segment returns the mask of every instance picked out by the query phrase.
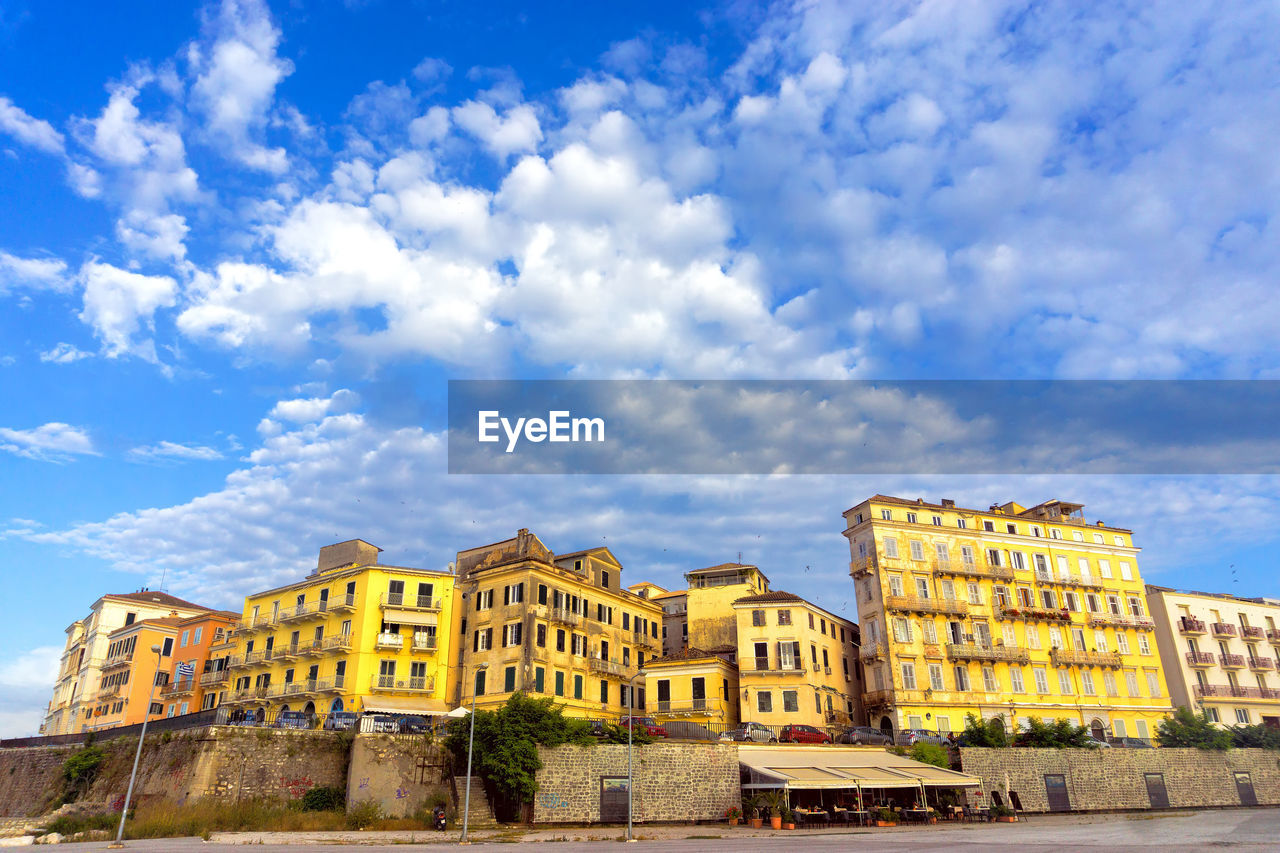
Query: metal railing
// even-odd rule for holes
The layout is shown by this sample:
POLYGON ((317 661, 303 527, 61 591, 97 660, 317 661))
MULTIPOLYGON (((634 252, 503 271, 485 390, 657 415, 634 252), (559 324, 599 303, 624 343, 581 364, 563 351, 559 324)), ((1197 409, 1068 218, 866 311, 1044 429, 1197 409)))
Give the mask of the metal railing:
POLYGON ((381 633, 377 637, 375 645, 380 649, 402 649, 404 645, 404 639, 402 635, 398 634, 381 633))
POLYGON ((1019 605, 998 605, 993 608, 997 619, 1018 619, 1030 621, 1043 621, 1067 623, 1071 621, 1070 611, 1055 610, 1019 605))
POLYGON ((1280 629, 1267 629, 1265 633, 1268 640, 1275 641, 1280 641, 1280 629))
POLYGON ((229 680, 229 671, 225 669, 204 673, 200 677, 200 684, 205 687, 220 684, 229 680))
POLYGON ((432 652, 436 651, 437 647, 437 635, 415 634, 412 638, 411 647, 413 651, 432 652))
POLYGON ((576 626, 581 624, 582 617, 571 610, 566 608, 557 608, 553 607, 549 609, 548 620, 572 626, 576 626))
POLYGON ((100 669, 103 671, 132 664, 133 658, 131 652, 130 654, 112 656, 105 659, 102 663, 100 669))
POLYGON ((966 603, 957 599, 948 599, 928 598, 911 595, 891 595, 886 597, 885 604, 888 609, 909 612, 952 614, 967 614, 968 607, 966 603))
POLYGON ((354 610, 356 606, 356 595, 353 593, 349 594, 342 594, 330 599, 328 603, 328 609, 333 612, 340 612, 354 610))
POLYGON ((442 607, 442 599, 429 596, 413 595, 407 595, 403 593, 384 593, 381 597, 381 605, 384 609, 389 607, 403 609, 429 611, 439 611, 442 607))
POLYGON ((1212 623, 1210 627, 1214 636, 1225 637, 1235 637, 1237 633, 1235 626, 1229 623, 1212 623))
POLYGON ((885 643, 881 642, 863 644, 859 654, 860 659, 864 661, 882 659, 887 655, 887 648, 885 643))
POLYGON ((1229 668, 1241 668, 1245 666, 1245 656, 1238 654, 1219 654, 1220 665, 1229 668))
POLYGON ((194 692, 196 685, 194 679, 190 678, 174 681, 162 686, 159 691, 162 696, 171 695, 181 695, 194 692))
POLYGON ((1030 656, 1028 650, 1011 647, 997 647, 972 644, 961 644, 947 643, 946 648, 947 656, 952 659, 963 660, 977 660, 1015 662, 1024 664, 1030 662, 1030 656))
POLYGON ((608 660, 595 657, 588 657, 588 664, 589 670, 595 672, 602 672, 610 675, 621 676, 625 676, 627 672, 628 668, 615 660, 608 660))
POLYGON ((323 638, 323 647, 325 651, 342 650, 350 650, 352 646, 351 636, 348 634, 340 634, 334 636, 323 638))
POLYGON ((1245 638, 1256 639, 1262 639, 1264 636, 1264 628, 1257 626, 1241 626, 1241 636, 1245 638))
POLYGON ((676 702, 660 700, 653 704, 655 713, 664 714, 705 713, 712 709, 705 698, 680 701, 676 702))
POLYGON ((989 563, 977 561, 967 561, 937 560, 934 564, 935 573, 957 576, 1011 580, 1015 577, 1012 567, 994 565, 989 563))
POLYGON ((1195 696, 1202 697, 1242 698, 1261 699, 1280 699, 1280 689, 1224 685, 1198 685, 1194 686, 1195 696))
POLYGON ((421 677, 399 678, 393 675, 376 675, 372 677, 371 689, 376 690, 408 691, 417 692, 431 692, 434 688, 434 678, 428 677, 421 677))
POLYGON ((1077 650, 1054 649, 1049 653, 1054 665, 1094 666, 1113 668, 1119 668, 1123 664, 1119 655, 1114 653, 1077 650))
POLYGON ((1275 669, 1275 661, 1270 657, 1248 657, 1248 665, 1251 670, 1268 671, 1275 669))
POLYGON ((1107 613, 1089 613, 1088 618, 1088 624, 1092 626, 1102 625, 1125 628, 1134 628, 1140 630, 1154 630, 1154 622, 1148 619, 1117 614, 1107 613))
POLYGON ((1179 630, 1183 633, 1197 633, 1202 634, 1207 632, 1207 626, 1203 621, 1190 617, 1181 617, 1179 620, 1179 630))
POLYGON ((1197 652, 1189 651, 1185 653, 1186 659, 1191 666, 1210 666, 1214 665, 1216 658, 1214 654, 1206 652, 1197 652))

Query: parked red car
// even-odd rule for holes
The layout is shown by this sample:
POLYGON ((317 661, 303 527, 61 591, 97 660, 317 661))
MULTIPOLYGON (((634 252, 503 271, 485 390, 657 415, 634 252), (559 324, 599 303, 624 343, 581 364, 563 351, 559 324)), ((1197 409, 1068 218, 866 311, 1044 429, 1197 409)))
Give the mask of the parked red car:
POLYGON ((650 737, 656 737, 667 738, 668 734, 665 728, 652 717, 624 717, 619 720, 619 726, 626 728, 631 728, 634 720, 634 731, 647 733, 650 737))
POLYGON ((795 724, 782 727, 778 741, 786 743, 831 743, 831 737, 825 732, 813 726, 795 724))

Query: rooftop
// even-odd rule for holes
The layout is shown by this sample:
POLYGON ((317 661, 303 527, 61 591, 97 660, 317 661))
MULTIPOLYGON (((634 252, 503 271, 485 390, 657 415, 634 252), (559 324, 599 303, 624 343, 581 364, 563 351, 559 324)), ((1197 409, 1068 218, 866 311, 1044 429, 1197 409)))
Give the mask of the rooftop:
POLYGON ((208 612, 211 608, 184 600, 164 592, 149 590, 141 590, 137 592, 121 594, 105 594, 103 598, 126 600, 145 603, 152 603, 175 608, 193 609, 208 612))

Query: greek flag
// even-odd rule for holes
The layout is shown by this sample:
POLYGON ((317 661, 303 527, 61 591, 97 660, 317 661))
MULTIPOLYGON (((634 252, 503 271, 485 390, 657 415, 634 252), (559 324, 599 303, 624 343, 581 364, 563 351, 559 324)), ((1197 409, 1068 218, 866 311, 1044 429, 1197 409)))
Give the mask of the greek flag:
POLYGON ((176 670, 180 679, 185 678, 189 679, 193 677, 195 672, 195 668, 193 664, 189 662, 178 663, 176 670))

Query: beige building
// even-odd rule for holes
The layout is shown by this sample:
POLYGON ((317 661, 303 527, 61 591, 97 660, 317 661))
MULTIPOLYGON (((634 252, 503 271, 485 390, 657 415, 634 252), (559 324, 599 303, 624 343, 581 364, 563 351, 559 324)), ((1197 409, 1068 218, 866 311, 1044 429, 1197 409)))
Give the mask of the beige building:
POLYGON ((40 729, 42 736, 84 731, 94 726, 92 713, 103 704, 99 699, 102 688, 103 666, 107 660, 111 634, 120 628, 148 619, 196 616, 210 609, 159 591, 141 590, 134 593, 104 595, 94 602, 87 616, 70 624, 66 630, 66 639, 52 698, 40 729))
POLYGON ((1147 584, 1147 602, 1156 624, 1156 638, 1174 706, 1204 709, 1213 721, 1225 725, 1265 723, 1280 728, 1280 600, 1268 598, 1240 598, 1229 595, 1179 591, 1147 584))
MULTIPOLYGON (((648 660, 661 655, 662 610, 658 602, 622 587, 622 565, 607 547, 556 555, 526 528, 510 539, 457 553, 458 584, 464 595, 459 610, 461 643, 455 660, 458 676, 455 703, 492 708, 504 703, 516 690, 533 697, 553 696, 570 715, 583 718, 618 717, 626 712, 630 680, 648 660)), ((645 706, 645 688, 638 685, 634 705, 638 710, 645 706)))
POLYGON ((969 714, 1000 721, 1008 728, 1022 728, 1029 717, 1069 720, 1088 727, 1095 737, 1125 736, 1151 739, 1159 722, 1172 711, 1147 606, 1131 530, 1085 519, 1081 504, 1053 500, 1028 508, 1012 502, 981 509, 964 508, 947 499, 936 503, 877 495, 844 512, 867 682, 864 700, 872 725, 895 733, 905 728, 958 731, 969 714))

